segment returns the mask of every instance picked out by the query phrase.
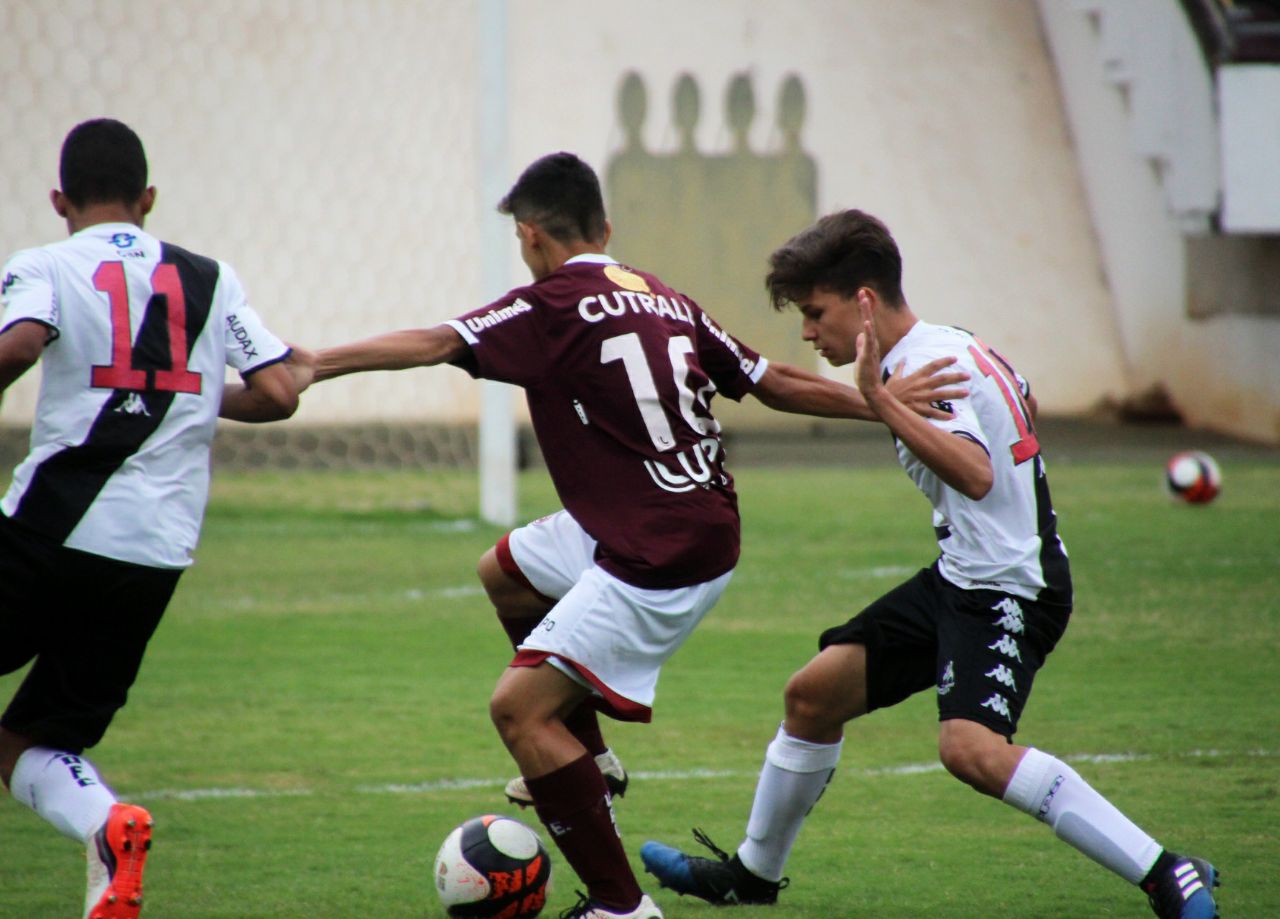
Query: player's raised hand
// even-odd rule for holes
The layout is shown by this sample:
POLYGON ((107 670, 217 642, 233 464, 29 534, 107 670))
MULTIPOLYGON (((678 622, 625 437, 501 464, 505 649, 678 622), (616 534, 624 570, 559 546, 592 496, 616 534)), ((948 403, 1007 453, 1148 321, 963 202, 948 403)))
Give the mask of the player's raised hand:
POLYGON ((856 338, 856 356, 855 379, 857 387, 869 404, 873 404, 873 397, 884 387, 880 368, 881 356, 872 316, 872 307, 870 298, 864 289, 860 289, 857 294, 863 327, 856 338))

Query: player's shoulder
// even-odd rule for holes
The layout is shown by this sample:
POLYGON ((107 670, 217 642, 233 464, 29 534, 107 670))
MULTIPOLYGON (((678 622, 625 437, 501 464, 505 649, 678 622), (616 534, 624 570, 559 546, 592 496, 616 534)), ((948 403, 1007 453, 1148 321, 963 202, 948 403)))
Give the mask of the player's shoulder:
POLYGON ((33 270, 43 272, 51 267, 55 262, 57 257, 56 252, 52 247, 57 244, 52 243, 41 246, 24 248, 11 253, 7 258, 4 265, 4 283, 9 287, 19 276, 20 272, 33 270))
POLYGON ((922 363, 942 357, 955 357, 965 360, 969 347, 975 342, 972 334, 962 328, 918 321, 892 351, 893 360, 904 359, 909 361, 922 363))

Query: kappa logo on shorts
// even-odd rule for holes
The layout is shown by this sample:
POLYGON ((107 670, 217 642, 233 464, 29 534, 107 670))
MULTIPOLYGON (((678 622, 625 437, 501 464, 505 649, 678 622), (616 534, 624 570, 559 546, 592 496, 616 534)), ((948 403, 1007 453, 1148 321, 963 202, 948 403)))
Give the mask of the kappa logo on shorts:
POLYGON ((1020 651, 1017 642, 1006 633, 999 640, 988 646, 989 650, 997 651, 1003 654, 1010 659, 1021 661, 1020 651))
POLYGON ((940 681, 937 688, 937 692, 940 696, 948 694, 955 687, 955 682, 954 661, 948 661, 945 667, 940 681))
POLYGON ((1015 634, 1022 634, 1025 630, 1024 614, 1021 607, 1016 600, 1011 597, 1007 597, 992 607, 994 611, 1001 612, 1001 616, 994 624, 1007 632, 1015 634))
POLYGON ((1003 664, 998 664, 995 668, 984 675, 995 680, 1005 686, 1016 692, 1016 682, 1013 673, 1010 668, 1003 664))
POLYGON ((1011 721, 1011 715, 1007 699, 1001 694, 995 693, 988 699, 981 703, 981 707, 987 708, 1011 721))

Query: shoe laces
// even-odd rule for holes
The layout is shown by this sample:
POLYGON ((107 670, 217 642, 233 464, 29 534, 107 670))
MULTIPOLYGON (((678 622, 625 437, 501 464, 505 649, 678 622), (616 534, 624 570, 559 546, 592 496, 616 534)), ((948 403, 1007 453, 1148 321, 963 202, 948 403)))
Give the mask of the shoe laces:
POLYGON ((578 898, 578 902, 561 912, 560 919, 575 919, 586 916, 593 907, 590 899, 586 894, 579 890, 574 890, 578 898))
MULTIPOLYGON (((731 856, 712 841, 708 834, 700 828, 692 828, 692 834, 696 841, 708 849, 723 863, 731 862, 731 856)), ((755 883, 761 883, 774 888, 779 891, 788 887, 790 882, 789 877, 784 877, 775 883, 760 878, 755 883)), ((745 871, 745 867, 739 861, 739 867, 745 871)), ((748 877, 753 877, 748 872, 748 877)))
POLYGON ((730 858, 729 854, 717 846, 703 830, 696 827, 692 829, 692 834, 696 841, 714 853, 721 862, 728 862, 730 858))

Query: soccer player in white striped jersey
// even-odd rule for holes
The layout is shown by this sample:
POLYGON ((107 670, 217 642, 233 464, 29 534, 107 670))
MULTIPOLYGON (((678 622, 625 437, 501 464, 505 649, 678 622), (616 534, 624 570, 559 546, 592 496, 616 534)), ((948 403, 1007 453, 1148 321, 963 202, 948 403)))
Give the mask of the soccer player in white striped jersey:
POLYGON ((39 360, 43 370, 29 452, 0 503, 0 673, 9 673, 35 661, 0 720, 0 777, 16 799, 85 847, 89 866, 84 915, 93 919, 134 919, 141 908, 143 871, 151 834, 151 816, 140 806, 119 802, 82 751, 99 742, 136 677, 145 649, 196 546, 207 498, 210 448, 217 417, 266 422, 291 416, 312 373, 258 318, 230 266, 156 239, 141 228, 155 201, 141 141, 129 127, 113 119, 98 119, 77 125, 63 141, 59 188, 50 194, 54 209, 67 223, 70 239, 14 254, 0 275, 0 394, 39 360), (244 382, 223 384, 228 365, 238 371, 244 382))
POLYGON ((1073 599, 1067 555, 1059 537, 1034 422, 1036 405, 1027 382, 1011 365, 972 333, 919 320, 902 294, 900 253, 884 223, 858 210, 827 216, 773 253, 768 283, 775 308, 797 305, 803 317, 802 334, 834 366, 857 361, 856 380, 863 397, 892 432, 903 469, 931 502, 940 553, 934 564, 820 637, 820 653, 792 677, 785 690, 785 719, 766 754, 744 840, 732 858, 694 831, 719 858, 694 857, 653 841, 641 847, 644 864, 666 887, 719 904, 773 903, 784 885, 783 867, 803 822, 829 782, 840 756, 845 723, 933 687, 940 720, 939 754, 945 768, 964 783, 1050 825, 1058 837, 1144 891, 1160 919, 1210 919, 1218 914, 1212 891, 1218 872, 1209 862, 1168 852, 1056 756, 1012 741, 1035 675, 1067 627, 1073 599), (951 418, 928 420, 905 408, 883 385, 885 369, 905 361, 905 371, 948 354, 971 376, 969 395, 948 403, 951 418))

